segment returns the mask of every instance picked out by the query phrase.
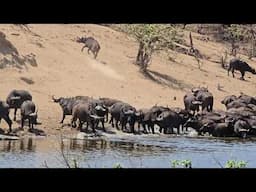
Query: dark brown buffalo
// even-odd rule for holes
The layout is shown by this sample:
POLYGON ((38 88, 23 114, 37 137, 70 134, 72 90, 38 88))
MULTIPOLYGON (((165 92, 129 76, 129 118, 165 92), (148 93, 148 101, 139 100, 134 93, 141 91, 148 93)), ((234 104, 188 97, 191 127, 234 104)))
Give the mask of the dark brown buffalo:
POLYGON ((87 127, 86 127, 88 130, 88 125, 90 124, 93 131, 94 132, 95 132, 94 119, 92 115, 92 109, 90 104, 88 103, 80 103, 76 105, 75 105, 72 111, 72 116, 71 123, 72 127, 76 128, 76 121, 79 120, 78 130, 82 131, 82 127, 85 122, 87 123, 87 127))
POLYGON ((245 62, 238 59, 232 59, 229 64, 228 72, 228 76, 229 76, 229 72, 231 71, 234 79, 235 75, 234 74, 235 69, 236 70, 240 71, 241 75, 241 80, 245 80, 244 79, 245 72, 251 72, 252 74, 256 74, 256 73, 255 69, 250 66, 245 62))
POLYGON ((34 128, 34 124, 37 124, 37 116, 38 118, 37 114, 38 110, 36 112, 36 107, 34 103, 34 102, 27 100, 28 101, 24 101, 21 106, 21 127, 23 130, 25 120, 28 120, 29 124, 29 129, 33 129, 34 128))
POLYGON ((66 115, 72 115, 72 110, 74 106, 78 103, 83 102, 87 102, 92 99, 92 97, 86 96, 80 96, 65 98, 64 97, 56 98, 53 96, 52 95, 52 99, 55 103, 59 103, 60 107, 61 105, 62 111, 62 118, 60 122, 61 123, 63 123, 64 120, 66 115))
POLYGON ((196 98, 196 100, 202 102, 201 107, 202 105, 202 111, 206 109, 206 110, 210 112, 211 111, 213 110, 213 106, 214 102, 213 96, 211 92, 209 92, 207 88, 202 87, 200 88, 193 88, 192 91, 194 95, 196 98))
POLYGON ((12 130, 12 122, 9 116, 9 106, 6 102, 2 101, 0 101, 0 123, 2 118, 3 119, 4 119, 8 125, 9 127, 9 132, 13 131, 12 130))
POLYGON ((14 119, 12 120, 16 121, 16 117, 17 109, 20 109, 21 106, 24 101, 28 100, 32 101, 32 96, 28 91, 24 90, 12 90, 7 97, 6 102, 9 106, 11 108, 9 109, 14 108, 14 119))
POLYGON ((118 102, 114 104, 113 104, 110 109, 111 118, 110 122, 112 125, 113 128, 114 126, 114 120, 116 121, 115 124, 117 129, 119 129, 118 123, 120 120, 121 126, 121 130, 123 131, 127 129, 126 126, 127 122, 129 124, 130 130, 133 133, 135 133, 134 127, 136 119, 136 114, 137 116, 136 110, 134 107, 127 103, 122 102, 118 102))
POLYGON ((197 112, 199 111, 199 107, 202 103, 201 101, 197 101, 195 96, 193 96, 195 95, 191 93, 187 93, 186 95, 185 93, 184 99, 183 97, 184 101, 185 110, 190 111, 188 112, 192 111, 193 116, 194 115, 196 111, 197 112))

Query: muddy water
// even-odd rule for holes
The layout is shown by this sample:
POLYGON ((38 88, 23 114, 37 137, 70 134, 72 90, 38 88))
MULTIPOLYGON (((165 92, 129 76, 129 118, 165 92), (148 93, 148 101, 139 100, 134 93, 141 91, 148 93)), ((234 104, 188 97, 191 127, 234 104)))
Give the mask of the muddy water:
MULTIPOLYGON (((244 160, 248 162, 248 167, 256 167, 256 140, 249 139, 245 140, 239 139, 236 140, 232 139, 195 138, 180 136, 164 136, 146 135, 144 136, 134 135, 127 138, 115 137, 100 139, 90 139, 84 140, 70 139, 66 136, 63 140, 63 152, 73 165, 72 158, 78 162, 78 167, 89 168, 111 168, 118 163, 123 167, 134 168, 171 168, 171 160, 179 160, 188 159, 192 161, 192 166, 196 168, 219 168, 221 163, 224 166, 226 161, 231 159, 238 160, 244 160)), ((59 137, 48 137, 46 138, 26 138, 14 141, 10 141, 4 140, 0 141, 0 168, 43 168, 48 167, 53 168, 66 167, 61 151, 61 141, 59 137)))

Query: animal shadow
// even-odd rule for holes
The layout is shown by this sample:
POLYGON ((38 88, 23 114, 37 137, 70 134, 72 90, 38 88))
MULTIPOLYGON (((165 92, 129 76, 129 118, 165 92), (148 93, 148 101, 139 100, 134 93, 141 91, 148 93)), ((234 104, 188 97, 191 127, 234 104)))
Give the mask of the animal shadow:
POLYGON ((158 84, 173 88, 173 89, 177 89, 181 90, 190 89, 192 88, 192 85, 186 83, 180 80, 178 80, 168 75, 160 73, 155 71, 150 70, 146 70, 148 71, 143 72, 143 75, 148 79, 158 84))
POLYGON ((24 77, 20 77, 20 79, 28 84, 34 84, 35 82, 31 79, 24 77))
POLYGON ((101 64, 106 65, 108 63, 104 61, 99 61, 101 64))
POLYGON ((116 134, 116 132, 106 129, 106 132, 103 133, 112 134, 116 134))
POLYGON ((37 136, 46 136, 46 133, 42 130, 35 128, 31 129, 29 129, 29 132, 35 134, 37 136))

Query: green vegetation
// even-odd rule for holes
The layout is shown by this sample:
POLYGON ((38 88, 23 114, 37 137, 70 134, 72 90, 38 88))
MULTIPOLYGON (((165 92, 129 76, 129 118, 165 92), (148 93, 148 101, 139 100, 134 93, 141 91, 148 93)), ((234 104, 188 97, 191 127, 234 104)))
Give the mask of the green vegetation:
POLYGON ((172 168, 192 168, 192 161, 190 160, 173 160, 172 162, 171 160, 172 168))
POLYGON ((246 168, 247 166, 247 162, 243 161, 228 160, 226 163, 225 168, 246 168))
MULTIPOLYGON (((192 168, 192 161, 190 160, 172 160, 171 163, 172 164, 172 168, 192 168)), ((242 160, 241 161, 229 160, 226 163, 225 168, 246 168, 247 166, 247 162, 242 160)), ((221 168, 223 167, 220 164, 221 168)))
POLYGON ((120 163, 116 163, 113 168, 123 168, 120 163))
POLYGON ((140 66, 140 69, 144 72, 146 71, 149 64, 151 60, 153 53, 157 52, 158 51, 163 50, 167 51, 168 49, 172 49, 174 46, 173 42, 177 42, 179 43, 183 42, 182 35, 183 34, 179 33, 179 29, 177 25, 163 24, 122 24, 117 26, 119 30, 123 31, 123 32, 127 33, 136 38, 136 39, 139 43, 139 46, 136 59, 136 64, 140 66))

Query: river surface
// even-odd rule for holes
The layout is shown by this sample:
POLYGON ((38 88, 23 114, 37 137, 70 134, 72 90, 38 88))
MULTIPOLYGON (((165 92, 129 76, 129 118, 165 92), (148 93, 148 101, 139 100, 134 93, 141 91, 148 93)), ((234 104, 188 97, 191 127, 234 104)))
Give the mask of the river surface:
POLYGON ((225 166, 226 160, 243 160, 248 162, 247 167, 252 168, 256 168, 256 139, 232 139, 228 138, 224 139, 177 136, 153 135, 132 135, 128 137, 112 137, 101 139, 88 139, 84 140, 76 139, 72 139, 64 137, 62 146, 60 137, 54 136, 43 138, 26 138, 12 141, 4 140, 0 140, 0 168, 62 168, 67 167, 62 153, 72 167, 76 161, 79 167, 86 168, 112 168, 119 164, 125 168, 172 168, 171 160, 192 160, 192 168, 218 168, 225 166))

